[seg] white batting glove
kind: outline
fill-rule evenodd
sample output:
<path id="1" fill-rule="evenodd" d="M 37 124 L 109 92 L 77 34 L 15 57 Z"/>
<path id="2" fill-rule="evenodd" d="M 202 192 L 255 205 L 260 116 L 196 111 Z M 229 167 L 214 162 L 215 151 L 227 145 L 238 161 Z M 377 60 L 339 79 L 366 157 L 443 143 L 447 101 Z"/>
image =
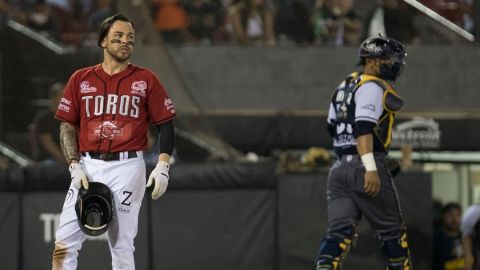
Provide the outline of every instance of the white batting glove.
<path id="1" fill-rule="evenodd" d="M 69 169 L 71 175 L 71 179 L 73 184 L 75 188 L 79 189 L 82 185 L 84 189 L 88 189 L 89 184 L 88 179 L 86 175 L 78 162 L 74 162 L 70 164 Z"/>
<path id="2" fill-rule="evenodd" d="M 154 188 L 152 192 L 152 199 L 156 200 L 157 199 L 165 193 L 168 185 L 169 175 L 169 170 L 170 166 L 167 162 L 161 161 L 159 161 L 156 166 L 153 170 L 150 175 L 147 183 L 147 187 L 150 187 L 154 182 Z"/>

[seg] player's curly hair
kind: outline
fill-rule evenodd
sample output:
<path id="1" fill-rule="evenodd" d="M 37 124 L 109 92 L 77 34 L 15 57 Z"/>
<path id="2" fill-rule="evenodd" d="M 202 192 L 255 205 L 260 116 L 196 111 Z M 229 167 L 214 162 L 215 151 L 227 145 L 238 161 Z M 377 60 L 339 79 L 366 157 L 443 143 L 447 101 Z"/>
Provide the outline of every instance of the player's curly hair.
<path id="1" fill-rule="evenodd" d="M 128 18 L 126 16 L 119 14 L 117 14 L 112 16 L 105 19 L 100 26 L 98 37 L 97 44 L 100 48 L 103 40 L 107 35 L 111 27 L 115 21 L 120 21 L 129 22 L 134 28 L 134 23 Z"/>

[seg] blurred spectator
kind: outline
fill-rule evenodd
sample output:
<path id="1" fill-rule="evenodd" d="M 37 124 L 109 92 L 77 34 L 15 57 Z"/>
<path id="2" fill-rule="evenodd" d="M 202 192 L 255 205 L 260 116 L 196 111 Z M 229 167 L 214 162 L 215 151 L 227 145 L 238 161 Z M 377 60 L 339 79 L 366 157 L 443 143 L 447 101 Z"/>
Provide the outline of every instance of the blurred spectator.
<path id="1" fill-rule="evenodd" d="M 187 27 L 189 26 L 190 22 L 189 18 L 180 0 L 153 0 L 154 8 L 155 24 L 156 28 L 162 35 L 164 40 L 169 43 L 180 43 L 193 40 L 193 36 L 189 33 Z"/>
<path id="2" fill-rule="evenodd" d="M 6 0 L 0 0 L 0 30 L 5 26 L 7 21 L 10 17 L 10 7 Z"/>
<path id="3" fill-rule="evenodd" d="M 418 33 L 414 25 L 415 11 L 402 1 L 398 0 L 382 0 L 381 4 L 376 7 L 370 15 L 367 21 L 367 36 L 369 37 L 381 35 L 387 37 L 393 38 L 407 44 L 416 43 L 419 41 L 418 37 Z"/>
<path id="4" fill-rule="evenodd" d="M 88 18 L 88 28 L 90 32 L 94 32 L 96 33 L 98 29 L 97 29 L 105 19 L 113 15 L 112 2 L 111 0 L 97 0 L 95 2 L 90 15 Z"/>
<path id="5" fill-rule="evenodd" d="M 69 0 L 46 0 L 46 2 L 52 6 L 52 7 L 61 9 L 67 11 L 71 10 L 70 9 L 70 7 Z"/>
<path id="6" fill-rule="evenodd" d="M 10 0 L 0 0 L 1 6 L 7 7 L 6 8 L 7 16 L 15 21 L 24 25 L 27 25 L 29 21 L 30 15 L 33 9 L 37 2 L 37 0 L 18 1 Z M 0 6 L 0 10 L 2 9 Z"/>
<path id="7" fill-rule="evenodd" d="M 60 26 L 58 21 L 54 15 L 51 11 L 51 7 L 43 0 L 37 0 L 28 16 L 27 25 L 34 29 L 41 34 L 50 39 L 59 40 L 60 36 Z"/>
<path id="8" fill-rule="evenodd" d="M 281 9 L 277 18 L 276 27 L 276 31 L 277 35 L 281 37 L 281 34 L 285 34 L 288 38 L 294 41 L 299 45 L 312 44 L 313 42 L 313 27 L 310 18 L 310 13 L 308 8 L 304 0 L 295 0 L 290 2 Z M 282 40 L 280 37 L 279 42 Z"/>
<path id="9" fill-rule="evenodd" d="M 467 209 L 464 214 L 462 220 L 461 228 L 462 234 L 462 240 L 463 244 L 464 254 L 465 263 L 464 270 L 479 270 L 480 268 L 479 258 L 480 246 L 480 204 L 474 204 Z"/>
<path id="10" fill-rule="evenodd" d="M 61 39 L 65 44 L 74 46 L 78 47 L 82 46 L 82 43 L 87 36 L 88 32 L 88 23 L 87 23 L 89 8 L 88 10 L 89 5 L 88 2 L 80 0 L 70 0 L 70 8 L 64 16 L 63 18 Z"/>
<path id="11" fill-rule="evenodd" d="M 413 145 L 406 144 L 402 144 L 400 147 L 401 155 L 400 162 L 401 170 L 405 172 L 410 171 L 420 171 L 424 168 L 423 167 L 421 163 L 417 162 L 413 159 L 414 150 L 412 146 Z"/>
<path id="12" fill-rule="evenodd" d="M 190 19 L 190 24 L 188 28 L 189 33 L 191 33 L 197 42 L 208 43 L 219 41 L 225 41 L 224 33 L 221 32 L 224 21 L 224 12 L 220 2 L 216 1 L 200 0 L 191 0 L 186 2 L 185 9 L 187 12 Z"/>
<path id="13" fill-rule="evenodd" d="M 353 0 L 316 0 L 312 16 L 315 40 L 316 43 L 322 45 L 334 45 L 338 46 L 347 45 L 357 45 L 361 42 L 363 25 L 362 21 L 353 8 L 354 3 Z"/>
<path id="14" fill-rule="evenodd" d="M 59 135 L 60 134 L 59 123 L 54 117 L 56 111 L 61 98 L 62 98 L 65 85 L 64 83 L 56 83 L 50 87 L 49 94 L 50 106 L 40 111 L 35 115 L 30 131 L 32 134 L 33 143 L 32 147 L 34 151 L 32 154 L 34 160 L 45 162 L 66 162 L 60 146 Z"/>
<path id="15" fill-rule="evenodd" d="M 473 18 L 474 24 L 473 29 L 473 33 L 476 39 L 477 44 L 479 41 L 480 43 L 480 1 L 474 1 L 474 2 L 472 6 L 473 12 Z"/>
<path id="16" fill-rule="evenodd" d="M 237 44 L 244 45 L 256 45 L 275 46 L 275 37 L 273 21 L 274 21 L 272 9 L 270 2 L 267 0 L 240 0 L 229 7 L 228 14 L 231 25 L 234 40 Z"/>
<path id="17" fill-rule="evenodd" d="M 418 30 L 421 43 L 426 44 L 446 44 L 450 45 L 459 44 L 466 44 L 468 41 L 450 29 L 439 23 L 437 21 L 422 13 L 415 17 L 415 25 Z M 467 6 L 461 4 L 462 1 L 469 1 L 467 0 L 444 0 L 440 1 L 436 0 L 425 0 L 421 2 L 448 20 L 463 28 L 465 27 L 464 23 L 465 17 L 465 7 Z"/>
<path id="18" fill-rule="evenodd" d="M 463 13 L 463 28 L 467 31 L 471 33 L 473 33 L 474 27 L 474 0 L 460 0 L 460 7 Z"/>
<path id="19" fill-rule="evenodd" d="M 412 159 L 413 148 L 411 145 L 403 144 L 405 145 L 401 145 L 400 149 L 402 154 L 400 162 L 402 169 L 403 170 L 408 171 L 413 165 L 413 157 Z"/>
<path id="20" fill-rule="evenodd" d="M 462 238 L 460 228 L 462 212 L 461 206 L 457 203 L 448 203 L 443 207 L 442 212 L 440 228 L 437 229 L 434 238 L 434 247 L 433 270 L 463 270 L 464 264 L 462 241 Z"/>

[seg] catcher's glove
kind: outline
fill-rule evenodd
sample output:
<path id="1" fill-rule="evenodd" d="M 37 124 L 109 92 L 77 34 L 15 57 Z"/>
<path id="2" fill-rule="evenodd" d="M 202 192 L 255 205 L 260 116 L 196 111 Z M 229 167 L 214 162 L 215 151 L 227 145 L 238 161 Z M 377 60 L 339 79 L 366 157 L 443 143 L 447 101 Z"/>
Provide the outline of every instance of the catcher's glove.
<path id="1" fill-rule="evenodd" d="M 385 163 L 387 167 L 390 171 L 393 177 L 396 177 L 401 170 L 401 166 L 399 161 L 395 159 L 390 157 L 391 156 L 387 156 L 385 160 Z"/>

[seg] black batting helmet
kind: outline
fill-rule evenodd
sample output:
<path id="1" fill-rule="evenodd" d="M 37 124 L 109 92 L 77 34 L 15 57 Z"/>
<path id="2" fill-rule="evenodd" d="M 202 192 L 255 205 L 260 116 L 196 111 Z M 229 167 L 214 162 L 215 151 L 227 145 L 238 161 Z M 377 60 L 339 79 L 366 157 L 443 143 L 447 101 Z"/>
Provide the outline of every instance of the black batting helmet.
<path id="1" fill-rule="evenodd" d="M 405 64 L 405 59 L 407 55 L 403 44 L 396 40 L 391 38 L 387 38 L 381 36 L 377 37 L 373 37 L 369 38 L 362 42 L 359 49 L 360 65 L 365 65 L 365 59 L 368 58 L 390 59 L 392 60 L 390 64 L 382 64 L 380 67 L 380 77 L 384 79 L 394 81 L 401 73 Z"/>
<path id="2" fill-rule="evenodd" d="M 104 233 L 108 228 L 108 226 L 113 217 L 114 209 L 114 201 L 113 194 L 109 188 L 104 184 L 97 182 L 90 182 L 88 190 L 81 188 L 79 192 L 75 206 L 75 210 L 77 215 L 77 221 L 82 231 L 86 234 L 92 236 L 98 236 Z"/>

